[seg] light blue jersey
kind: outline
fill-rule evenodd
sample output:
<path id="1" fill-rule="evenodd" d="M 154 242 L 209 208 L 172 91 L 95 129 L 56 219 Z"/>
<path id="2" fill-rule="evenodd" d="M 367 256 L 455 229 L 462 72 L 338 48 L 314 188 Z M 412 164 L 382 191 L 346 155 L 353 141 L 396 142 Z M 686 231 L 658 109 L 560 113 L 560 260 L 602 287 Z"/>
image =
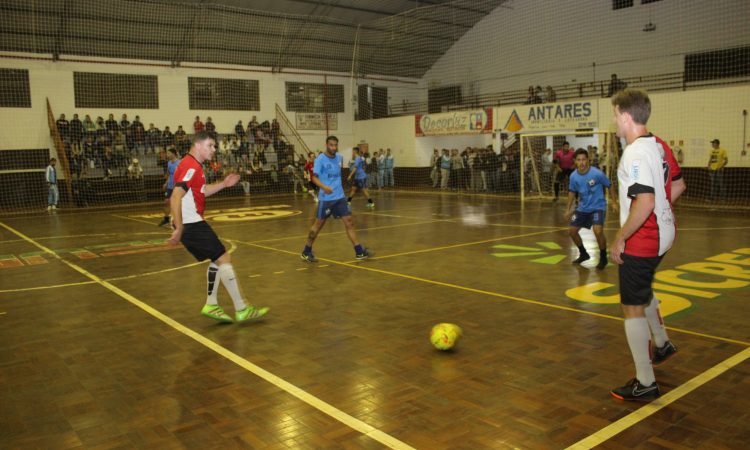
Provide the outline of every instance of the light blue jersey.
<path id="1" fill-rule="evenodd" d="M 342 185 L 341 176 L 342 165 L 343 157 L 337 152 L 334 157 L 330 157 L 324 152 L 315 159 L 313 170 L 314 175 L 318 177 L 322 184 L 329 186 L 333 191 L 328 195 L 323 189 L 320 190 L 318 199 L 321 201 L 331 201 L 340 199 L 345 197 L 344 190 Z"/>
<path id="2" fill-rule="evenodd" d="M 602 210 L 606 210 L 606 200 L 604 192 L 604 188 L 609 188 L 611 184 L 606 175 L 598 169 L 594 167 L 590 167 L 586 173 L 582 174 L 576 169 L 570 176 L 569 189 L 570 192 L 575 192 L 579 194 L 579 204 L 575 211 L 586 213 Z"/>
<path id="3" fill-rule="evenodd" d="M 182 160 L 178 159 L 174 161 L 167 161 L 167 171 L 169 177 L 167 183 L 167 189 L 174 189 L 174 174 L 181 161 Z"/>
<path id="4" fill-rule="evenodd" d="M 364 158 L 360 157 L 362 156 L 357 156 L 354 162 L 354 166 L 356 169 L 355 175 L 355 179 L 361 180 L 367 178 L 367 175 L 365 171 L 365 163 Z"/>

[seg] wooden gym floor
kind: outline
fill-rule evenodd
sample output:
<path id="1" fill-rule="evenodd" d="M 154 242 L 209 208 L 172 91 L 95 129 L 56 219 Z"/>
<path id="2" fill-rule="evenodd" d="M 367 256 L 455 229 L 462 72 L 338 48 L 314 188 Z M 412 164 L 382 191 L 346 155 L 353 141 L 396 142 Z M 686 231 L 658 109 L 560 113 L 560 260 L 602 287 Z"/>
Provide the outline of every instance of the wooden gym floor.
<path id="1" fill-rule="evenodd" d="M 561 204 L 528 203 L 523 211 L 517 202 L 488 197 L 392 192 L 376 194 L 377 210 L 367 213 L 362 197 L 353 203 L 360 239 L 377 253 L 375 259 L 357 263 L 340 221 L 330 221 L 316 243 L 317 266 L 298 259 L 315 207 L 309 197 L 246 198 L 208 202 L 209 221 L 231 250 L 241 284 L 251 302 L 272 307 L 266 322 L 221 326 L 198 314 L 205 297 L 205 264 L 196 263 L 184 249 L 164 245 L 168 230 L 157 228 L 159 206 L 122 210 L 46 213 L 0 218 L 0 447 L 5 448 L 417 448 L 421 449 L 588 448 L 745 448 L 750 439 L 750 224 L 747 214 L 679 208 L 680 232 L 675 246 L 660 266 L 658 290 L 678 355 L 656 371 L 664 396 L 648 405 L 624 403 L 610 397 L 608 390 L 627 381 L 634 373 L 616 297 L 617 269 L 611 264 L 604 272 L 570 266 L 577 252 L 566 235 Z M 465 333 L 452 353 L 433 350 L 426 337 L 433 323 L 459 323 Z M 218 300 L 231 312 L 231 301 L 222 287 Z M 616 231 L 616 216 L 609 214 L 608 237 Z M 585 235 L 586 243 L 595 253 L 593 236 Z"/>

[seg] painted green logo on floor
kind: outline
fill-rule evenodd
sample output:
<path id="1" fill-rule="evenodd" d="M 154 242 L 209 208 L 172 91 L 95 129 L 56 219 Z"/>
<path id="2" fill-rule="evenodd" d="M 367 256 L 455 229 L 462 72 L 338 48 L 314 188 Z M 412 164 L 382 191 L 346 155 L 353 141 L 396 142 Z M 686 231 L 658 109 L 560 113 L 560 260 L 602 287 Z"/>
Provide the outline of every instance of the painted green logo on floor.
<path id="1" fill-rule="evenodd" d="M 565 259 L 568 256 L 564 254 L 557 254 L 549 255 L 549 250 L 562 250 L 561 246 L 554 242 L 535 242 L 539 247 L 530 247 L 501 244 L 493 246 L 492 249 L 500 249 L 504 252 L 495 253 L 491 255 L 499 258 L 518 257 L 522 257 L 543 256 L 531 260 L 531 262 L 542 264 L 554 265 Z"/>

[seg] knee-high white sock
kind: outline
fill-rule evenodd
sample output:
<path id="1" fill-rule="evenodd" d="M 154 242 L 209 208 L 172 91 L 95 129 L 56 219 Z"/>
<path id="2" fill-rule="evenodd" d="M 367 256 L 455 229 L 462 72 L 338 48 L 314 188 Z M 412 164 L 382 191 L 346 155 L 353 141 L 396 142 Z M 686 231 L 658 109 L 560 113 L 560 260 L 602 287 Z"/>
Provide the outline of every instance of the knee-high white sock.
<path id="1" fill-rule="evenodd" d="M 218 269 L 219 271 L 219 266 L 212 262 L 208 265 L 207 274 L 207 298 L 206 303 L 210 305 L 217 305 L 218 303 L 217 297 L 220 284 L 221 280 L 217 275 Z"/>
<path id="2" fill-rule="evenodd" d="M 636 369 L 636 377 L 643 385 L 648 386 L 655 382 L 655 377 L 650 357 L 651 351 L 651 339 L 648 322 L 646 318 L 630 318 L 624 320 L 627 340 L 632 354 Z"/>
<path id="3" fill-rule="evenodd" d="M 649 305 L 645 308 L 645 312 L 651 332 L 653 336 L 655 346 L 660 347 L 664 346 L 668 339 L 666 329 L 660 314 L 658 298 L 654 295 Z"/>
<path id="4" fill-rule="evenodd" d="M 233 267 L 230 263 L 219 265 L 218 274 L 226 289 L 230 295 L 234 304 L 235 310 L 238 311 L 245 309 L 247 306 L 244 301 L 239 287 Z"/>

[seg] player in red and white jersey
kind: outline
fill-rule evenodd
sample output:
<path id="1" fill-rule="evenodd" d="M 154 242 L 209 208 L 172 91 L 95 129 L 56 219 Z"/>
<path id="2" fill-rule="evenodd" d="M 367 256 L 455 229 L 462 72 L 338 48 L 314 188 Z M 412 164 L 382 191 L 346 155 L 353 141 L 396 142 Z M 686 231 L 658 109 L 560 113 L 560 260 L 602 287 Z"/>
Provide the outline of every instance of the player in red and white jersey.
<path id="1" fill-rule="evenodd" d="M 233 320 L 218 304 L 217 298 L 219 285 L 223 282 L 232 299 L 235 309 L 235 321 L 240 322 L 258 319 L 267 313 L 268 307 L 261 308 L 246 304 L 242 296 L 231 261 L 230 255 L 212 229 L 204 219 L 205 198 L 237 183 L 240 178 L 238 174 L 230 174 L 220 182 L 207 185 L 203 169 L 203 163 L 212 158 L 216 150 L 214 140 L 207 131 L 197 131 L 194 136 L 192 145 L 188 154 L 184 157 L 174 173 L 174 187 L 170 200 L 174 231 L 168 242 L 175 245 L 181 242 L 190 253 L 199 261 L 210 259 L 207 273 L 208 287 L 207 301 L 200 313 L 220 322 L 233 322 Z"/>
<path id="2" fill-rule="evenodd" d="M 316 203 L 318 202 L 318 198 L 316 194 L 318 187 L 313 182 L 313 175 L 315 154 L 311 152 L 307 154 L 307 159 L 305 163 L 304 168 L 305 177 L 308 182 L 308 193 L 312 196 Z"/>
<path id="3" fill-rule="evenodd" d="M 645 127 L 651 112 L 651 103 L 645 91 L 626 89 L 615 95 L 612 100 L 619 137 L 624 138 L 627 144 L 622 156 L 618 170 L 621 227 L 611 246 L 611 258 L 619 264 L 620 294 L 627 340 L 636 366 L 636 376 L 626 384 L 610 391 L 618 399 L 642 401 L 657 398 L 660 394 L 653 369 L 678 351 L 669 340 L 659 310 L 659 300 L 653 295 L 652 284 L 656 269 L 663 256 L 672 246 L 677 229 L 671 205 L 686 189 L 679 167 L 666 143 L 649 133 Z M 651 342 L 652 333 L 654 338 L 653 361 Z"/>
<path id="4" fill-rule="evenodd" d="M 569 147 L 569 142 L 565 141 L 561 149 L 560 149 L 555 152 L 553 161 L 557 169 L 557 173 L 554 184 L 555 203 L 559 197 L 560 185 L 562 184 L 567 185 L 570 179 L 570 176 L 576 168 L 575 159 L 575 152 Z"/>

